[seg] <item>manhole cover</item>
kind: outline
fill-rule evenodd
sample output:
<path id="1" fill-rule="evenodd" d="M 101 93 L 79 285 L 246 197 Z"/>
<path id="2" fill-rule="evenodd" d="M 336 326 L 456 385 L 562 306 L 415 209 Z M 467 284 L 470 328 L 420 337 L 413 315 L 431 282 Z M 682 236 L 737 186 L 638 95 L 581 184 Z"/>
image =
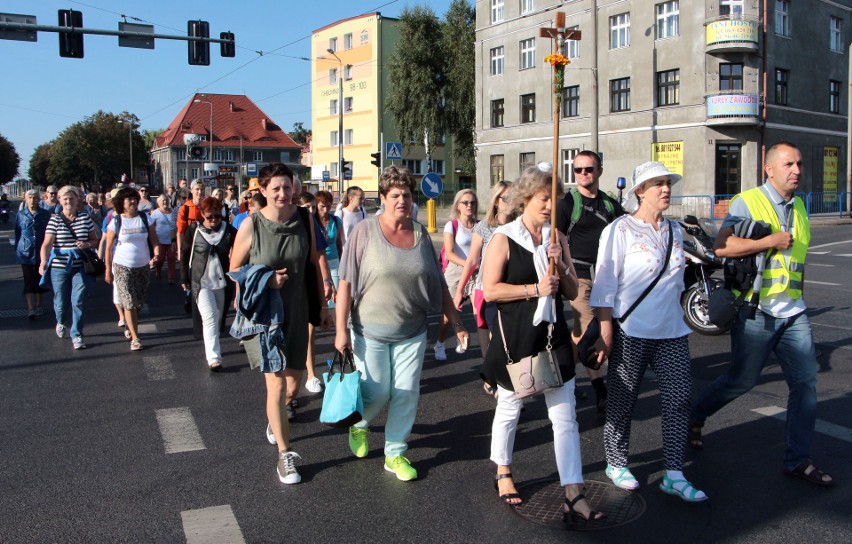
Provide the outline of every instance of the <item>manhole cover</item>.
<path id="1" fill-rule="evenodd" d="M 523 504 L 514 508 L 515 513 L 528 521 L 556 529 L 568 529 L 582 531 L 592 531 L 612 528 L 624 525 L 637 519 L 645 512 L 645 501 L 640 495 L 618 488 L 612 484 L 593 480 L 586 480 L 584 493 L 592 509 L 606 513 L 606 518 L 595 523 L 587 524 L 580 522 L 572 524 L 561 522 L 565 495 L 564 488 L 558 482 L 551 479 L 539 479 L 516 486 L 525 500 Z"/>

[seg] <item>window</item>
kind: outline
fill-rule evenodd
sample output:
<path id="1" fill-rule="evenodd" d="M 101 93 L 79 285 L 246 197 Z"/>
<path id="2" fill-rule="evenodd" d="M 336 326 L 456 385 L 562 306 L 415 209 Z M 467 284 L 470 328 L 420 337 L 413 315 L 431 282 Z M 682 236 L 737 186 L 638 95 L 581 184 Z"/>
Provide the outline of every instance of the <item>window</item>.
<path id="1" fill-rule="evenodd" d="M 630 13 L 624 13 L 622 14 L 610 17 L 610 49 L 615 49 L 627 47 L 630 45 Z"/>
<path id="2" fill-rule="evenodd" d="M 338 163 L 336 162 L 331 162 L 329 166 L 329 171 L 330 177 L 335 178 L 339 177 L 338 176 Z"/>
<path id="3" fill-rule="evenodd" d="M 329 85 L 332 85 L 337 84 L 337 68 L 334 68 L 329 70 Z"/>
<path id="4" fill-rule="evenodd" d="M 186 150 L 184 149 L 178 149 L 176 152 L 176 156 L 175 160 L 180 161 L 182 161 L 186 160 Z"/>
<path id="5" fill-rule="evenodd" d="M 721 63 L 719 66 L 719 91 L 741 91 L 743 88 L 743 64 L 727 63 Z"/>
<path id="6" fill-rule="evenodd" d="M 335 99 L 334 100 L 330 100 L 329 105 L 329 115 L 338 115 L 338 101 L 339 100 Z"/>
<path id="7" fill-rule="evenodd" d="M 353 111 L 353 97 L 345 97 L 344 100 L 344 112 L 349 113 Z"/>
<path id="8" fill-rule="evenodd" d="M 352 33 L 348 33 L 344 35 L 344 50 L 352 49 L 353 45 L 353 37 Z"/>
<path id="9" fill-rule="evenodd" d="M 338 51 L 337 50 L 337 38 L 335 37 L 331 37 L 333 38 L 329 38 L 328 45 L 328 49 L 329 49 L 334 52 Z"/>
<path id="10" fill-rule="evenodd" d="M 190 169 L 190 174 L 191 174 L 190 178 L 193 179 L 198 178 L 199 176 L 199 168 L 195 167 Z"/>
<path id="11" fill-rule="evenodd" d="M 521 116 L 520 123 L 528 123 L 535 122 L 535 93 L 531 94 L 521 95 L 520 100 L 521 108 Z"/>
<path id="12" fill-rule="evenodd" d="M 186 168 L 181 167 L 177 169 L 177 172 L 178 180 L 186 178 L 185 169 Z M 176 187 L 178 184 L 176 181 L 174 184 Z"/>
<path id="13" fill-rule="evenodd" d="M 339 138 L 338 136 L 339 134 L 337 130 L 335 130 L 330 132 L 330 146 L 333 147 L 337 147 L 339 144 Z"/>
<path id="14" fill-rule="evenodd" d="M 829 109 L 830 113 L 840 114 L 840 104 L 841 82 L 834 80 L 830 80 L 830 100 Z"/>
<path id="15" fill-rule="evenodd" d="M 580 40 L 567 40 L 567 55 L 569 59 L 574 59 L 579 58 L 580 54 Z M 579 26 L 569 27 L 568 30 L 579 30 Z"/>
<path id="16" fill-rule="evenodd" d="M 344 79 L 347 80 L 351 80 L 352 78 L 352 65 L 345 65 L 344 68 Z"/>
<path id="17" fill-rule="evenodd" d="M 562 111 L 563 117 L 574 117 L 579 115 L 579 86 L 576 85 L 563 88 L 563 98 Z"/>
<path id="18" fill-rule="evenodd" d="M 535 152 L 528 152 L 526 153 L 520 153 L 519 158 L 519 164 L 520 166 L 519 177 L 527 167 L 534 166 L 536 165 Z"/>
<path id="19" fill-rule="evenodd" d="M 519 68 L 521 70 L 535 67 L 535 39 L 532 38 L 520 41 L 519 46 L 520 55 Z"/>
<path id="20" fill-rule="evenodd" d="M 490 75 L 500 75 L 504 73 L 504 47 L 502 46 L 490 49 L 491 66 L 490 71 Z"/>
<path id="21" fill-rule="evenodd" d="M 440 175 L 445 175 L 445 160 L 432 160 L 432 167 L 431 171 Z"/>
<path id="22" fill-rule="evenodd" d="M 504 17 L 504 0 L 491 0 L 491 23 L 494 24 L 503 21 Z"/>
<path id="23" fill-rule="evenodd" d="M 490 158 L 490 183 L 492 187 L 498 182 L 505 180 L 504 167 L 504 155 L 492 155 Z"/>
<path id="24" fill-rule="evenodd" d="M 254 151 L 253 154 L 253 161 L 263 161 L 263 152 L 261 151 Z"/>
<path id="25" fill-rule="evenodd" d="M 535 10 L 535 4 L 534 0 L 520 0 L 520 8 L 521 14 L 525 14 L 530 13 Z"/>
<path id="26" fill-rule="evenodd" d="M 213 155 L 213 161 L 233 161 L 234 153 L 233 155 L 233 150 L 214 150 Z"/>
<path id="27" fill-rule="evenodd" d="M 573 149 L 568 149 L 562 150 L 562 177 L 563 183 L 574 184 L 576 183 L 573 171 L 573 162 L 580 150 L 575 148 Z"/>
<path id="28" fill-rule="evenodd" d="M 613 112 L 630 111 L 630 77 L 610 80 L 610 90 L 611 102 L 610 111 Z"/>
<path id="29" fill-rule="evenodd" d="M 504 126 L 504 99 L 491 100 L 491 128 Z"/>
<path id="30" fill-rule="evenodd" d="M 665 39 L 675 37 L 679 35 L 679 0 L 673 0 L 656 5 L 657 39 Z"/>
<path id="31" fill-rule="evenodd" d="M 419 160 L 406 159 L 402 161 L 404 167 L 406 167 L 413 174 L 419 175 L 423 173 L 422 170 L 422 162 L 423 161 Z"/>
<path id="32" fill-rule="evenodd" d="M 719 12 L 720 16 L 735 19 L 740 19 L 743 15 L 743 10 L 744 0 L 720 0 L 719 7 Z"/>
<path id="33" fill-rule="evenodd" d="M 842 46 L 841 25 L 843 21 L 839 18 L 831 16 L 830 19 L 830 34 L 829 38 L 830 48 L 832 51 L 841 52 L 843 51 Z"/>
<path id="34" fill-rule="evenodd" d="M 344 132 L 344 144 L 347 145 L 353 145 L 354 135 L 354 129 L 345 129 Z"/>
<path id="35" fill-rule="evenodd" d="M 775 104 L 782 105 L 787 105 L 789 71 L 785 69 L 776 68 L 775 73 Z"/>
<path id="36" fill-rule="evenodd" d="M 790 37 L 789 1 L 790 0 L 775 0 L 775 31 L 776 35 L 787 37 Z"/>
<path id="37" fill-rule="evenodd" d="M 679 69 L 658 72 L 657 77 L 657 105 L 662 106 L 679 105 Z"/>

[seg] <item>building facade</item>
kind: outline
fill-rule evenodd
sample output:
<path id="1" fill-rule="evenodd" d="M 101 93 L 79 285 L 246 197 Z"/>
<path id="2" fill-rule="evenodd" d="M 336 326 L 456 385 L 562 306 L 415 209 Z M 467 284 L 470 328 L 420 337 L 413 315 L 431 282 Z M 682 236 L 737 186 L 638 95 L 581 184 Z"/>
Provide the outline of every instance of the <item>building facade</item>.
<path id="1" fill-rule="evenodd" d="M 259 171 L 265 164 L 284 162 L 298 175 L 306 170 L 301 167 L 301 147 L 245 95 L 209 94 L 194 95 L 157 139 L 150 152 L 154 173 L 153 186 L 159 191 L 168 183 L 176 185 L 179 179 L 207 178 L 209 185 L 221 187 L 230 182 L 240 186 L 245 175 L 252 176 L 257 174 L 247 170 L 247 164 Z M 196 135 L 196 143 L 188 146 L 185 136 Z"/>
<path id="2" fill-rule="evenodd" d="M 411 142 L 399 135 L 392 116 L 385 108 L 389 85 L 388 70 L 384 70 L 399 40 L 399 20 L 385 17 L 376 12 L 339 21 L 313 31 L 311 55 L 312 89 L 312 181 L 336 194 L 338 185 L 341 112 L 343 157 L 351 169 L 351 180 L 344 179 L 344 187 L 359 186 L 369 194 L 376 195 L 381 170 L 372 163 L 374 153 L 380 153 L 382 167 L 394 164 L 406 166 L 413 172 L 418 183 L 423 174 L 433 170 L 444 178 L 445 193 L 454 191 L 462 177 L 454 169 L 450 142 L 439 136 L 430 145 L 432 167 L 427 166 L 425 149 L 421 142 Z M 388 157 L 386 152 L 388 143 L 398 143 L 399 158 Z M 339 93 L 342 76 L 342 98 Z"/>
<path id="3" fill-rule="evenodd" d="M 761 182 L 764 149 L 776 141 L 788 140 L 800 146 L 806 168 L 802 192 L 845 192 L 846 128 L 850 28 L 852 24 L 852 0 L 488 0 L 477 4 L 476 62 L 477 72 L 477 187 L 482 192 L 501 179 L 514 179 L 525 166 L 553 159 L 553 96 L 550 67 L 543 59 L 553 51 L 554 39 L 539 36 L 541 28 L 553 28 L 557 11 L 566 14 L 566 28 L 580 30 L 581 38 L 565 44 L 571 63 L 566 68 L 561 100 L 560 133 L 557 166 L 564 182 L 572 183 L 572 158 L 582 148 L 600 151 L 604 164 L 603 189 L 614 193 L 618 176 L 630 179 L 633 167 L 647 160 L 660 160 L 685 177 L 674 189 L 674 195 L 712 195 L 717 202 Z"/>

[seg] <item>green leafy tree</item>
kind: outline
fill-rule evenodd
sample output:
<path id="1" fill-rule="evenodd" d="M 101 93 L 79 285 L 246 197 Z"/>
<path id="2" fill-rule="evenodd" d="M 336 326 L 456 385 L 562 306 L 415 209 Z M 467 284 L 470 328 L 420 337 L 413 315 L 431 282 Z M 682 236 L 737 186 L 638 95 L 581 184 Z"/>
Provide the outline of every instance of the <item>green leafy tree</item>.
<path id="1" fill-rule="evenodd" d="M 165 131 L 162 129 L 157 129 L 155 130 L 142 130 L 141 136 L 144 142 L 146 150 L 149 150 L 153 148 L 157 137 L 158 137 Z"/>
<path id="2" fill-rule="evenodd" d="M 449 7 L 442 24 L 443 29 L 441 43 L 446 80 L 445 98 L 447 131 L 454 139 L 453 154 L 457 165 L 463 171 L 469 173 L 475 172 L 475 62 L 475 8 L 466 0 L 453 0 Z"/>
<path id="3" fill-rule="evenodd" d="M 14 145 L 6 138 L 0 135 L 0 184 L 5 184 L 11 181 L 18 175 L 18 171 L 20 164 L 20 157 L 17 152 Z"/>
<path id="4" fill-rule="evenodd" d="M 441 47 L 435 47 L 436 42 L 441 42 L 442 24 L 429 6 L 418 6 L 403 9 L 400 19 L 400 38 L 389 60 L 389 90 L 386 109 L 392 114 L 403 141 L 422 143 L 427 134 L 432 143 L 445 128 L 444 105 L 445 71 Z"/>
<path id="5" fill-rule="evenodd" d="M 296 122 L 293 126 L 293 130 L 290 135 L 296 143 L 302 144 L 306 143 L 308 137 L 311 136 L 312 132 L 311 130 L 304 128 L 303 122 Z"/>
<path id="6" fill-rule="evenodd" d="M 48 142 L 37 147 L 31 157 L 28 171 L 28 175 L 31 181 L 34 186 L 41 186 L 44 190 L 49 184 L 48 170 L 50 162 L 49 154 L 53 142 Z"/>

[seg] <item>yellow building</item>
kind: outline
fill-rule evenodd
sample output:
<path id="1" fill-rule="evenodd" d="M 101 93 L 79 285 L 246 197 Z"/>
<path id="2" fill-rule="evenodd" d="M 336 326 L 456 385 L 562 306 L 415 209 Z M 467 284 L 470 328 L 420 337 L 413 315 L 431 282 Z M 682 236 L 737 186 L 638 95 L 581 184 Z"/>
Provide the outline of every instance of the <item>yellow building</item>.
<path id="1" fill-rule="evenodd" d="M 344 188 L 357 184 L 371 196 L 376 196 L 380 169 L 371 163 L 373 153 L 381 153 L 381 165 L 402 164 L 414 172 L 418 187 L 421 176 L 431 170 L 426 167 L 425 151 L 422 145 L 413 145 L 400 139 L 392 115 L 384 108 L 388 87 L 386 66 L 399 39 L 399 20 L 385 17 L 376 12 L 338 21 L 313 32 L 311 53 L 312 85 L 312 181 L 318 182 L 321 188 L 336 192 L 339 171 L 338 142 L 341 112 L 343 129 L 343 155 L 346 163 L 351 163 L 352 180 L 344 180 Z M 459 175 L 453 171 L 451 148 L 440 139 L 431 146 L 432 170 L 444 178 L 444 194 L 451 194 L 459 186 Z M 392 160 L 386 156 L 386 143 L 400 142 L 401 159 Z M 324 172 L 328 173 L 331 182 L 323 183 Z M 342 101 L 339 95 L 342 82 Z"/>

